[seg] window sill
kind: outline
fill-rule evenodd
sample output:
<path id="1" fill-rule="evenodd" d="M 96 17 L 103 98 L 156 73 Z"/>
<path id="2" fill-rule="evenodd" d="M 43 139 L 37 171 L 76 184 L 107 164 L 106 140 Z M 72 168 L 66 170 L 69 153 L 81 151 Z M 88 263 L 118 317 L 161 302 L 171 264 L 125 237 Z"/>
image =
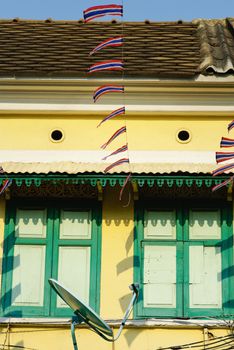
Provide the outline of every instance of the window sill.
<path id="1" fill-rule="evenodd" d="M 186 320 L 182 319 L 160 319 L 148 318 L 150 319 L 128 320 L 126 323 L 125 328 L 188 328 L 202 328 L 207 327 L 222 328 L 226 328 L 231 320 L 225 320 L 221 319 L 213 320 L 198 320 L 190 319 Z M 71 318 L 16 318 L 2 317 L 0 320 L 1 325 L 7 324 L 20 326 L 34 326 L 59 327 L 70 326 L 71 322 Z M 113 328 L 119 328 L 122 320 L 107 320 L 108 325 Z M 84 324 L 82 324 L 78 327 L 89 327 Z"/>

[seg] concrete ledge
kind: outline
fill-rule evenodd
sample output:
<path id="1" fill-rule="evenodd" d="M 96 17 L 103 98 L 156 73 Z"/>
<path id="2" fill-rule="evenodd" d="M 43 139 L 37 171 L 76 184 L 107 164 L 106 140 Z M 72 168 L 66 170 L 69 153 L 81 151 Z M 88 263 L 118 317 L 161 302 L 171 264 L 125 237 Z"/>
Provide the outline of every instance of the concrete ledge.
<path id="1" fill-rule="evenodd" d="M 234 323 L 234 320 L 226 320 L 212 319 L 200 320 L 190 319 L 186 320 L 182 319 L 142 319 L 138 320 L 128 320 L 126 323 L 125 328 L 202 328 L 206 327 L 213 328 L 226 328 Z M 47 327 L 59 327 L 70 326 L 71 322 L 71 318 L 12 318 L 0 318 L 0 325 L 7 325 L 26 326 Z M 117 328 L 121 325 L 121 320 L 106 320 L 106 321 L 110 327 Z M 88 327 L 84 323 L 77 327 Z"/>

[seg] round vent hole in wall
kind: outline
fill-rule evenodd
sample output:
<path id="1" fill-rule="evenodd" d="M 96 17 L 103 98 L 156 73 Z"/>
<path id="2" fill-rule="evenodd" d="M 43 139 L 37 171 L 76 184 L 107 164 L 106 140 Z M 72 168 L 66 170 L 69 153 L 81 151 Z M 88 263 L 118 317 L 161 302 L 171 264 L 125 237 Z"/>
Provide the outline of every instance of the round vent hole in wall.
<path id="1" fill-rule="evenodd" d="M 52 141 L 57 142 L 58 142 L 63 140 L 64 136 L 62 131 L 58 129 L 52 131 L 50 136 Z"/>
<path id="2" fill-rule="evenodd" d="M 182 129 L 184 130 L 179 130 L 177 133 L 177 140 L 182 143 L 186 143 L 190 141 L 191 139 L 191 134 L 188 130 Z"/>

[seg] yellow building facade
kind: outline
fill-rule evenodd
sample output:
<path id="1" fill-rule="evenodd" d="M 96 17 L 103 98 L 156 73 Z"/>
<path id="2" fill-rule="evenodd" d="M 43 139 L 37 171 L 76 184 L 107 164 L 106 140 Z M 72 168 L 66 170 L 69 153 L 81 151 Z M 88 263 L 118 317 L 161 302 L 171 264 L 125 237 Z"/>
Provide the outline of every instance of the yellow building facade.
<path id="1" fill-rule="evenodd" d="M 120 338 L 114 343 L 108 343 L 83 324 L 76 326 L 77 342 L 80 350 L 92 347 L 103 349 L 166 349 L 187 347 L 233 349 L 234 280 L 233 275 L 233 205 L 232 184 L 214 193 L 211 188 L 228 178 L 228 173 L 214 178 L 211 173 L 216 167 L 215 156 L 222 136 L 229 137 L 227 126 L 233 118 L 234 106 L 234 76 L 206 76 L 199 74 L 192 78 L 127 78 L 125 82 L 125 95 L 126 115 L 112 120 L 97 128 L 98 123 L 111 111 L 121 106 L 119 96 L 107 96 L 95 106 L 92 101 L 92 93 L 97 86 L 111 83 L 120 84 L 121 80 L 114 77 L 83 78 L 1 77 L 0 116 L 1 122 L 0 161 L 4 171 L 0 179 L 10 178 L 13 184 L 1 195 L 0 205 L 1 269 L 1 348 L 56 349 L 73 349 L 70 331 L 72 313 L 50 289 L 48 278 L 58 279 L 95 310 L 104 319 L 116 334 L 131 296 L 128 286 L 135 281 L 141 286 L 139 298 Z M 105 174 L 104 169 L 111 161 L 101 159 L 125 143 L 127 136 L 130 164 L 121 166 Z M 127 127 L 127 134 L 119 136 L 105 152 L 99 147 L 122 125 Z M 130 171 L 131 177 L 120 201 L 119 193 Z"/>

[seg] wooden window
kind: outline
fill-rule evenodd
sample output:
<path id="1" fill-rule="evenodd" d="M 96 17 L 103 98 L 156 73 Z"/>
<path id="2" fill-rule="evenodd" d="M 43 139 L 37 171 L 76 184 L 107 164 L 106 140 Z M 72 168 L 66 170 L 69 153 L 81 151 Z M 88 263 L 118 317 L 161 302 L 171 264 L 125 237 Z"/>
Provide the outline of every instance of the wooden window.
<path id="1" fill-rule="evenodd" d="M 232 293 L 233 287 L 233 246 L 232 215 L 230 206 L 221 207 L 204 203 L 194 206 L 186 204 L 169 208 L 166 204 L 152 207 L 152 203 L 136 209 L 135 242 L 135 281 L 140 281 L 140 297 L 134 313 L 139 317 L 206 317 L 232 315 L 234 309 Z"/>
<path id="2" fill-rule="evenodd" d="M 5 232 L 2 289 L 3 313 L 8 316 L 70 316 L 72 313 L 62 300 L 55 293 L 48 284 L 48 278 L 52 277 L 58 280 L 87 304 L 88 304 L 98 312 L 99 306 L 100 258 L 100 209 L 89 203 L 82 202 L 82 207 L 76 204 L 72 205 L 64 202 L 60 204 L 54 203 L 44 205 L 18 202 L 8 205 Z"/>

